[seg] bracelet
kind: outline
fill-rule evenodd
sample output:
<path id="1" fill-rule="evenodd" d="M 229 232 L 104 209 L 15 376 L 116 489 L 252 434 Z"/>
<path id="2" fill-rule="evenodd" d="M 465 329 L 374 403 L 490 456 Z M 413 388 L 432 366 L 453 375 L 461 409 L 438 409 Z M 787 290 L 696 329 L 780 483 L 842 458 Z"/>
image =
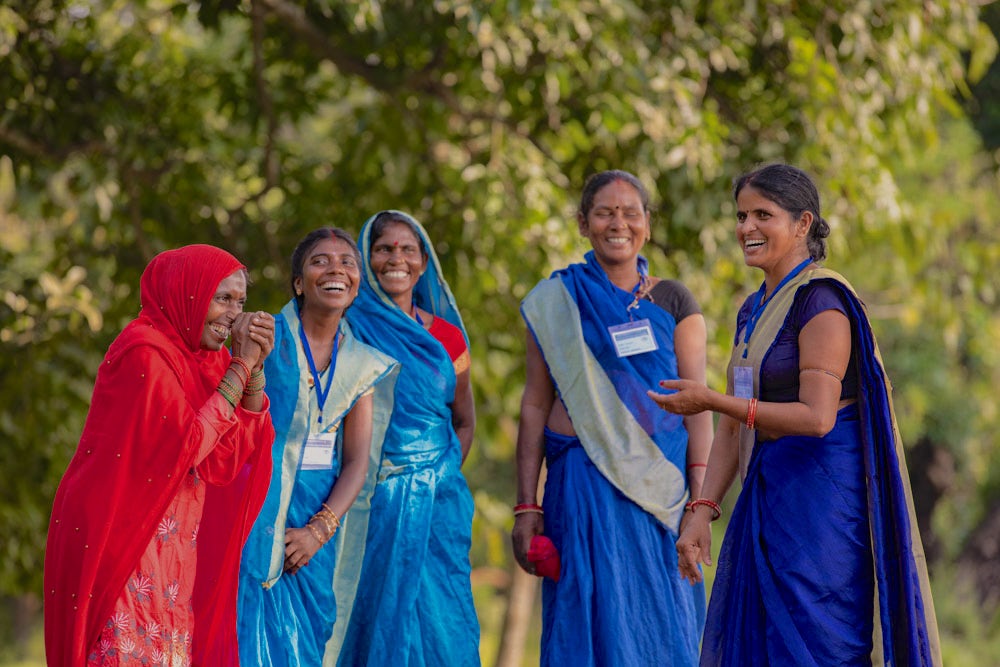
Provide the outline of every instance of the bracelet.
<path id="1" fill-rule="evenodd" d="M 329 538 L 325 539 L 321 535 L 316 527 L 310 522 L 306 527 L 317 540 L 321 546 L 324 545 Z"/>
<path id="2" fill-rule="evenodd" d="M 721 515 L 721 508 L 719 504 L 707 498 L 700 498 L 686 503 L 685 508 L 686 511 L 694 511 L 699 506 L 704 506 L 709 507 L 713 514 L 711 521 L 718 519 Z"/>
<path id="3" fill-rule="evenodd" d="M 543 515 L 545 514 L 541 506 L 536 503 L 524 503 L 522 504 L 518 504 L 513 507 L 513 513 L 515 517 L 527 513 L 535 513 Z"/>
<path id="4" fill-rule="evenodd" d="M 266 379 L 262 368 L 253 372 L 247 382 L 244 388 L 244 394 L 250 396 L 254 396 L 262 392 L 265 386 Z"/>
<path id="5" fill-rule="evenodd" d="M 688 469 L 702 467 L 707 468 L 708 463 L 692 463 L 687 466 Z"/>
<path id="6" fill-rule="evenodd" d="M 231 357 L 231 367 L 234 365 L 244 371 L 245 373 L 241 379 L 245 385 L 251 377 L 252 371 L 249 365 L 246 361 L 239 357 Z"/>
<path id="7" fill-rule="evenodd" d="M 236 407 L 236 399 L 232 397 L 220 386 L 216 389 L 230 405 L 235 409 Z"/>
<path id="8" fill-rule="evenodd" d="M 758 401 L 757 398 L 750 398 L 748 408 L 746 420 L 746 427 L 749 429 L 753 429 L 755 424 L 757 409 L 757 405 Z"/>

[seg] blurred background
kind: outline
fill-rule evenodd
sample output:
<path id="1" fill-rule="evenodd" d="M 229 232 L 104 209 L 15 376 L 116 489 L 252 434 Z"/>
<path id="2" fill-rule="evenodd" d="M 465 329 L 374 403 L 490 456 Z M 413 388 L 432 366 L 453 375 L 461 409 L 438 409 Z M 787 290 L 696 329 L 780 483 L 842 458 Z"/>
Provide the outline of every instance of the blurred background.
<path id="1" fill-rule="evenodd" d="M 922 535 L 928 553 L 946 664 L 956 667 L 1000 664 L 1000 466 L 989 465 L 1000 452 L 1000 282 L 1000 62 L 996 62 L 1000 4 L 975 0 L 591 0 L 538 2 L 473 0 L 4 0 L 0 19 L 0 665 L 42 665 L 40 581 L 51 498 L 80 436 L 98 364 L 112 339 L 137 312 L 139 274 L 155 252 L 190 243 L 212 243 L 232 251 L 252 269 L 249 308 L 277 312 L 288 298 L 288 259 L 298 239 L 320 224 L 356 231 L 370 214 L 388 207 L 409 211 L 429 230 L 470 332 L 479 423 L 474 448 L 464 468 L 476 501 L 472 563 L 484 666 L 536 666 L 540 626 L 538 582 L 515 569 L 509 546 L 514 485 L 513 453 L 523 372 L 523 335 L 518 302 L 536 282 L 585 252 L 573 218 L 586 175 L 619 167 L 636 173 L 653 193 L 656 209 L 648 257 L 656 275 L 683 279 L 702 304 L 709 327 L 709 384 L 721 389 L 738 303 L 762 278 L 744 265 L 735 242 L 731 179 L 760 162 L 787 160 L 815 176 L 832 229 L 827 265 L 846 275 L 866 300 L 893 385 Z"/>

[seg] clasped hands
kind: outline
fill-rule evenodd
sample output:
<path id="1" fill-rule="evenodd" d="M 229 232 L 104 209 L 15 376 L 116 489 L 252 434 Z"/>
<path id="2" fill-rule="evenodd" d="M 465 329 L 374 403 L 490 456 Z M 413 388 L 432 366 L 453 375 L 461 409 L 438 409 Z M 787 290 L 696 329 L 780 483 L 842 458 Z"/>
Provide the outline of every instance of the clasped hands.
<path id="1" fill-rule="evenodd" d="M 237 315 L 231 328 L 232 354 L 242 358 L 255 370 L 259 369 L 274 347 L 274 338 L 275 332 L 273 315 L 263 311 L 244 312 Z"/>

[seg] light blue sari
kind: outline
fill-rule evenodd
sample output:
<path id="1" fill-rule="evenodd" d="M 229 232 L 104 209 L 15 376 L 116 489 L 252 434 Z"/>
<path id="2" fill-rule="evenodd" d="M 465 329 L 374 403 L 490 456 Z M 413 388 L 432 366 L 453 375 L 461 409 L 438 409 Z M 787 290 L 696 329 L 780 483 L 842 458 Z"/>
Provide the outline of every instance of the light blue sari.
<path id="1" fill-rule="evenodd" d="M 266 361 L 267 392 L 276 433 L 273 449 L 273 474 L 266 499 L 244 548 L 240 576 L 238 626 L 241 663 L 245 665 L 310 667 L 335 664 L 336 644 L 332 637 L 337 614 L 349 615 L 354 596 L 357 568 L 349 559 L 338 559 L 339 550 L 356 554 L 358 538 L 362 542 L 367 531 L 369 501 L 376 477 L 384 426 L 392 406 L 393 381 L 399 366 L 391 358 L 357 340 L 344 320 L 339 328 L 344 337 L 339 346 L 331 387 L 322 413 L 324 432 L 337 432 L 336 454 L 330 470 L 301 469 L 301 461 L 305 440 L 317 427 L 318 409 L 315 390 L 309 387 L 310 373 L 299 334 L 300 323 L 295 302 L 291 300 L 276 317 L 275 348 Z M 320 549 L 305 567 L 292 576 L 283 572 L 286 527 L 304 527 L 327 499 L 340 471 L 342 444 L 341 421 L 360 397 L 374 390 L 373 455 L 367 481 L 352 509 L 344 517 L 335 538 Z"/>
<path id="2" fill-rule="evenodd" d="M 461 447 L 451 422 L 456 376 L 447 350 L 384 293 L 370 267 L 372 218 L 361 230 L 359 242 L 364 264 L 362 289 L 347 316 L 355 335 L 400 361 L 401 369 L 396 386 L 395 405 L 383 445 L 381 468 L 371 507 L 371 517 L 357 597 L 347 628 L 338 664 L 346 666 L 458 666 L 479 665 L 479 627 L 471 591 L 469 555 L 474 503 L 461 470 Z M 426 232 L 413 220 L 429 258 L 428 268 L 414 289 L 415 305 L 465 330 Z"/>
<path id="3" fill-rule="evenodd" d="M 544 497 L 545 530 L 561 553 L 562 574 L 559 581 L 543 581 L 542 667 L 695 665 L 705 610 L 704 585 L 692 586 L 680 577 L 675 546 L 679 524 L 688 493 L 686 477 L 687 435 L 682 418 L 663 411 L 645 393 L 662 379 L 677 378 L 673 316 L 649 301 L 641 300 L 631 312 L 636 320 L 649 319 L 659 350 L 618 358 L 607 327 L 629 322 L 633 295 L 613 285 L 590 251 L 584 264 L 573 264 L 537 285 L 522 303 L 522 314 L 542 353 L 552 379 L 578 436 L 574 437 L 545 430 L 547 473 Z M 639 258 L 639 270 L 645 273 L 645 259 Z"/>

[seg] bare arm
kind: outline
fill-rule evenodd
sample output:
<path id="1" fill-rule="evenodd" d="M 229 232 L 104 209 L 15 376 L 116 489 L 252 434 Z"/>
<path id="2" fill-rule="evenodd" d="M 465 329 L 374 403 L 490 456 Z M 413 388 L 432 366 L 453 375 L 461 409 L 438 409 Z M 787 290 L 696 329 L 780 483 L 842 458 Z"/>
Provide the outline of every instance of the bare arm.
<path id="1" fill-rule="evenodd" d="M 343 458 L 341 472 L 331 490 L 326 502 L 339 519 L 343 519 L 363 487 L 368 469 L 372 432 L 373 398 L 371 392 L 358 400 L 343 420 Z M 286 529 L 285 570 L 292 575 L 302 567 L 323 547 L 313 531 L 306 527 L 291 527 Z M 325 534 L 326 526 L 318 521 L 314 524 L 319 534 Z"/>
<path id="2" fill-rule="evenodd" d="M 700 314 L 693 314 L 683 319 L 676 327 L 674 333 L 674 346 L 677 359 L 679 378 L 706 384 L 706 329 L 704 317 Z M 683 417 L 688 436 L 687 475 L 691 498 L 701 497 L 709 454 L 712 445 L 713 433 L 712 415 L 707 410 Z"/>
<path id="3" fill-rule="evenodd" d="M 841 389 L 841 381 L 849 361 L 851 349 L 850 322 L 844 314 L 833 309 L 819 313 L 809 321 L 799 334 L 800 366 L 799 400 L 794 402 L 758 402 L 755 426 L 765 437 L 773 438 L 792 434 L 821 437 L 830 431 L 835 423 Z M 677 391 L 671 394 L 649 393 L 665 409 L 680 414 L 687 415 L 706 410 L 718 412 L 740 422 L 746 419 L 749 400 L 712 391 L 703 385 L 686 380 L 660 382 L 663 388 Z"/>
<path id="4" fill-rule="evenodd" d="M 526 383 L 521 403 L 516 455 L 517 477 L 517 504 L 536 503 L 539 479 L 544 453 L 544 428 L 555 399 L 555 390 L 543 358 L 533 336 L 529 331 L 526 341 Z M 534 574 L 534 566 L 526 557 L 532 537 L 544 532 L 544 521 L 539 513 L 526 513 L 516 516 L 512 536 L 515 559 L 525 571 Z"/>
<path id="5" fill-rule="evenodd" d="M 475 407 L 471 383 L 471 369 L 467 369 L 458 374 L 454 402 L 452 408 L 452 422 L 461 446 L 463 464 L 471 449 L 476 422 Z"/>

